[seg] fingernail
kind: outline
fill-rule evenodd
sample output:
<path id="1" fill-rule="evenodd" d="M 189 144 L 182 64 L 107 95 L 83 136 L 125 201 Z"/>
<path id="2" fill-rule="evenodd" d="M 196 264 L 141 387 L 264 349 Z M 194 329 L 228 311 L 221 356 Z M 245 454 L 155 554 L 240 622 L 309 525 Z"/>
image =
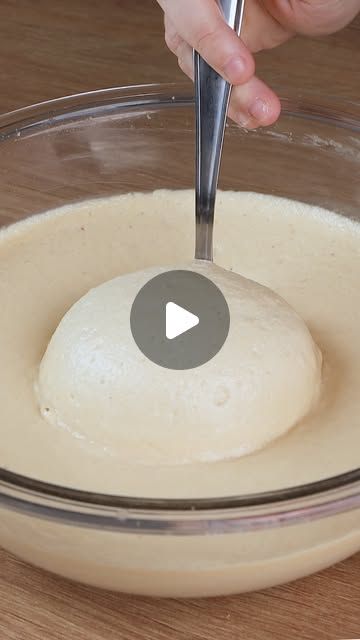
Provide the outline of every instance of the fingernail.
<path id="1" fill-rule="evenodd" d="M 251 105 L 249 106 L 248 110 L 250 115 L 258 121 L 261 122 L 265 120 L 269 112 L 269 105 L 261 99 L 260 98 L 256 98 L 255 102 Z"/>
<path id="2" fill-rule="evenodd" d="M 231 58 L 224 68 L 224 74 L 226 78 L 230 83 L 235 84 L 241 82 L 243 78 L 246 69 L 246 65 L 245 60 L 241 57 Z"/>

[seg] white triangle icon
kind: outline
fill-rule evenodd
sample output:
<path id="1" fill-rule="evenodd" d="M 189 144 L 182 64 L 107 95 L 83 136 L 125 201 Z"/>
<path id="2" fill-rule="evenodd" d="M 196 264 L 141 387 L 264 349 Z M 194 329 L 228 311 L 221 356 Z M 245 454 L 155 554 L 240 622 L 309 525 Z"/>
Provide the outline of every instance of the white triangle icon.
<path id="1" fill-rule="evenodd" d="M 166 303 L 166 338 L 171 340 L 184 333 L 199 324 L 199 317 L 195 315 L 173 302 Z"/>

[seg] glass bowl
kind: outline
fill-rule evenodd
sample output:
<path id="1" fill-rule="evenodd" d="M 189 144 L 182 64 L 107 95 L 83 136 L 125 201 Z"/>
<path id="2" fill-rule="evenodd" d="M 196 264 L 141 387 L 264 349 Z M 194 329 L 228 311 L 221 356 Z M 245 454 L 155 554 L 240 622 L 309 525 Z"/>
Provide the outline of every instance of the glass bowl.
<path id="1" fill-rule="evenodd" d="M 310 484 L 265 493 L 209 499 L 156 499 L 97 494 L 49 484 L 0 468 L 0 544 L 9 551 L 34 564 L 67 577 L 104 588 L 156 596 L 179 597 L 212 596 L 264 588 L 301 577 L 324 568 L 360 550 L 360 469 Z M 0 225 L 7 225 L 52 208 L 93 197 L 113 195 L 133 191 L 152 191 L 158 188 L 192 188 L 194 183 L 194 136 L 193 97 L 188 86 L 150 85 L 118 88 L 72 96 L 21 109 L 0 117 Z M 220 184 L 222 189 L 256 191 L 304 201 L 359 219 L 360 107 L 313 95 L 283 96 L 280 122 L 270 129 L 248 132 L 228 124 Z"/>

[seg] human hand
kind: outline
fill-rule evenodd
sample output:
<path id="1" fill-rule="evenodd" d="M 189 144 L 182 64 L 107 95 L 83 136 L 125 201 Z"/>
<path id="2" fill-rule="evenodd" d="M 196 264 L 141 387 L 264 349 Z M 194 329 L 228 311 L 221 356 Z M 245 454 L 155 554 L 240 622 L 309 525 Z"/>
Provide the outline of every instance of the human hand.
<path id="1" fill-rule="evenodd" d="M 203 58 L 234 86 L 229 111 L 230 117 L 239 124 L 249 129 L 269 125 L 276 121 L 280 113 L 280 102 L 275 93 L 255 75 L 255 65 L 252 53 L 278 46 L 296 34 L 315 36 L 330 34 L 346 26 L 360 12 L 360 0 L 246 0 L 244 21 L 240 39 L 225 22 L 216 0 L 157 0 L 164 11 L 166 44 L 177 57 L 179 66 L 193 80 L 193 48 L 197 50 Z"/>

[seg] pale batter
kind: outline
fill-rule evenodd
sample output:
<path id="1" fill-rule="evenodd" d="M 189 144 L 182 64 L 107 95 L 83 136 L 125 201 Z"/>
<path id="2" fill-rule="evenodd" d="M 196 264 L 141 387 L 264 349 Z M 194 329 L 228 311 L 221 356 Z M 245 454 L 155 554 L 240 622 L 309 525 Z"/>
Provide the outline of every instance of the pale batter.
<path id="1" fill-rule="evenodd" d="M 286 302 L 269 289 L 239 275 L 209 263 L 194 261 L 178 267 L 195 271 L 211 279 L 223 293 L 230 310 L 230 330 L 225 343 L 219 353 L 201 367 L 180 371 L 163 368 L 148 360 L 138 348 L 132 336 L 129 322 L 132 304 L 138 292 L 146 283 L 165 269 L 152 268 L 117 277 L 93 289 L 77 302 L 64 317 L 51 340 L 41 364 L 39 378 L 36 384 L 42 415 L 53 425 L 66 430 L 78 438 L 106 449 L 120 461 L 153 465 L 166 465 L 237 458 L 261 448 L 288 430 L 302 419 L 318 401 L 321 382 L 321 355 L 303 321 Z"/>
<path id="2" fill-rule="evenodd" d="M 13 226 L 0 236 L 0 290 L 3 312 L 0 321 L 2 352 L 0 392 L 2 442 L 0 466 L 48 481 L 99 491 L 132 495 L 167 496 L 216 496 L 268 490 L 316 480 L 355 468 L 359 464 L 360 432 L 358 425 L 360 373 L 360 346 L 357 335 L 360 316 L 358 285 L 360 274 L 360 225 L 330 213 L 295 202 L 254 194 L 219 193 L 216 224 L 215 257 L 217 264 L 268 286 L 284 298 L 303 318 L 324 357 L 322 390 L 320 400 L 311 413 L 291 430 L 255 453 L 230 461 L 188 464 L 185 474 L 181 466 L 149 467 L 134 465 L 130 456 L 125 464 L 106 441 L 99 447 L 99 438 L 83 438 L 87 425 L 81 425 L 80 438 L 61 426 L 52 425 L 40 415 L 34 390 L 40 363 L 50 338 L 65 312 L 91 288 L 119 275 L 154 265 L 182 264 L 191 260 L 193 248 L 193 193 L 160 191 L 153 194 L 134 194 L 106 200 L 95 200 L 59 210 Z M 313 387 L 315 396 L 320 358 L 313 349 Z M 313 398 L 307 389 L 302 409 L 296 408 L 300 417 L 307 411 Z M 144 407 L 142 434 L 154 428 Z M 281 431 L 294 425 L 291 419 Z M 137 400 L 142 403 L 141 392 Z"/>

